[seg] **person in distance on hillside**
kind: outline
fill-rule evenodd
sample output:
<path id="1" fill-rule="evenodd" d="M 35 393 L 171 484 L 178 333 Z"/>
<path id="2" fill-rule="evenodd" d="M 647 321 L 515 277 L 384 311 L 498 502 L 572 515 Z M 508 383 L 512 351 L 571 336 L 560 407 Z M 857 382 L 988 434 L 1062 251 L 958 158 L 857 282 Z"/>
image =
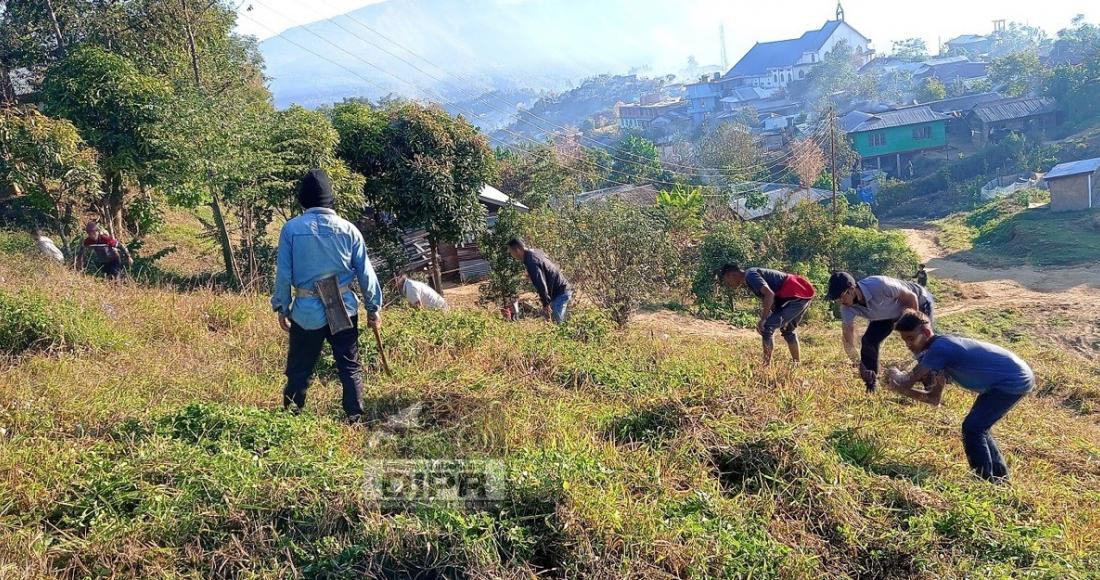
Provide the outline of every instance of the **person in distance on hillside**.
<path id="1" fill-rule="evenodd" d="M 915 276 L 915 281 L 921 286 L 927 288 L 928 284 L 928 275 L 925 264 L 920 264 L 918 271 Z"/>
<path id="2" fill-rule="evenodd" d="M 991 427 L 1034 388 L 1035 380 L 1032 368 L 1014 353 L 992 344 L 960 337 L 934 334 L 928 315 L 908 309 L 894 325 L 911 352 L 918 356 L 918 365 L 908 374 L 895 368 L 888 369 L 887 385 L 893 391 L 913 399 L 939 406 L 947 379 L 979 395 L 962 424 L 963 445 L 970 466 L 979 477 L 988 480 L 1007 480 L 1009 473 L 1004 460 L 991 434 Z M 925 383 L 929 390 L 918 390 L 913 387 L 918 383 Z"/>
<path id="3" fill-rule="evenodd" d="M 316 169 L 307 173 L 298 185 L 298 199 L 305 212 L 284 225 L 279 237 L 275 286 L 271 302 L 282 329 L 290 334 L 286 368 L 287 380 L 283 395 L 283 407 L 297 414 L 304 408 L 307 390 L 324 343 L 328 342 L 332 350 L 343 390 L 342 405 L 350 423 L 360 423 L 362 419 L 362 369 L 358 349 L 358 319 L 359 301 L 350 286 L 357 281 L 364 298 L 370 327 L 379 328 L 382 292 L 360 231 L 333 211 L 334 196 L 330 179 L 324 171 Z M 351 327 L 333 333 L 317 282 L 336 276 L 341 296 Z"/>
<path id="4" fill-rule="evenodd" d="M 934 298 L 925 288 L 917 284 L 884 276 L 871 276 L 858 281 L 848 272 L 834 272 L 830 278 L 826 300 L 839 301 L 843 328 L 843 347 L 852 362 L 859 365 L 860 375 L 866 386 L 868 392 L 875 392 L 879 368 L 879 357 L 881 345 L 893 331 L 894 324 L 907 309 L 917 310 L 927 315 L 930 319 L 934 319 Z M 854 319 L 858 316 L 867 319 L 869 323 L 861 341 L 861 348 L 856 351 Z"/>
<path id="5" fill-rule="evenodd" d="M 520 239 L 513 239 L 508 242 L 508 251 L 514 259 L 524 264 L 529 277 L 541 302 L 544 317 L 551 319 L 554 323 L 559 324 L 568 317 L 568 304 L 572 296 L 568 281 L 558 266 L 548 258 L 544 252 L 540 250 L 526 247 Z"/>
<path id="6" fill-rule="evenodd" d="M 752 267 L 743 270 L 739 265 L 730 263 L 723 266 L 718 272 L 719 278 L 724 286 L 731 288 L 747 287 L 754 294 L 762 300 L 761 314 L 756 329 L 762 335 L 763 349 L 763 362 L 765 366 L 770 365 L 774 347 L 773 337 L 776 330 L 780 331 L 787 344 L 793 361 L 800 362 L 800 351 L 797 331 L 815 295 L 815 291 L 811 283 L 799 275 L 764 268 Z"/>
<path id="7" fill-rule="evenodd" d="M 108 233 L 100 228 L 95 221 L 88 223 L 85 229 L 87 235 L 83 241 L 81 254 L 78 259 L 78 266 L 83 267 L 87 261 L 90 254 L 97 268 L 105 273 L 108 278 L 116 280 L 120 278 L 124 265 L 132 265 L 133 261 L 126 247 Z"/>
<path id="8" fill-rule="evenodd" d="M 404 295 L 410 305 L 417 309 L 425 308 L 431 310 L 446 310 L 448 306 L 444 298 L 427 284 L 412 279 L 405 273 L 400 273 L 394 280 L 394 285 L 398 291 Z"/>
<path id="9" fill-rule="evenodd" d="M 58 263 L 64 263 L 65 259 L 61 251 L 50 238 L 44 235 L 40 228 L 34 226 L 31 231 L 32 236 L 35 241 L 37 249 L 41 254 Z"/>

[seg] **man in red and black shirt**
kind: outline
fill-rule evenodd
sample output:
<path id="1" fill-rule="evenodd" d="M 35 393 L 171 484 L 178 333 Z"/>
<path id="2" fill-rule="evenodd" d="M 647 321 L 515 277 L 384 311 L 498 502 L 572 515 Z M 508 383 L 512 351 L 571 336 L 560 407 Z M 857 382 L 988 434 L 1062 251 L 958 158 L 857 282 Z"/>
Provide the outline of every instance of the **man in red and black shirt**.
<path id="1" fill-rule="evenodd" d="M 761 334 L 763 343 L 763 361 L 765 366 L 770 364 L 774 347 L 773 334 L 779 329 L 786 342 L 794 362 L 800 362 L 800 349 L 797 334 L 797 328 L 803 319 L 815 294 L 812 284 L 800 275 L 763 268 L 752 267 L 745 269 L 736 264 L 726 264 L 718 272 L 722 284 L 731 288 L 746 287 L 763 301 L 760 318 L 757 324 L 757 331 Z"/>
<path id="2" fill-rule="evenodd" d="M 111 279 L 119 279 L 124 263 L 128 264 L 132 261 L 125 246 L 106 232 L 100 229 L 96 222 L 90 222 L 86 227 L 86 236 L 83 242 L 82 263 L 87 260 L 88 254 L 93 257 L 92 262 Z"/>

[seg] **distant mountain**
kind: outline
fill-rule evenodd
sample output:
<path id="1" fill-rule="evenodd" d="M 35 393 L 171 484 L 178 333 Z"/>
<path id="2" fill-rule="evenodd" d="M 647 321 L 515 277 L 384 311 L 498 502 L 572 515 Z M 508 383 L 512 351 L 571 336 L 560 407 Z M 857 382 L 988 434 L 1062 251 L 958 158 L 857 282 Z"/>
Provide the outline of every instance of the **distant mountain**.
<path id="1" fill-rule="evenodd" d="M 698 38 L 673 33 L 695 25 L 677 3 L 655 0 L 387 0 L 328 20 L 294 28 L 260 44 L 277 105 L 300 104 L 313 107 L 354 96 L 377 98 L 390 93 L 433 100 L 464 101 L 492 91 L 556 91 L 576 85 L 581 79 L 601 73 L 622 73 L 632 70 L 681 70 Z M 389 42 L 370 30 L 378 31 L 428 61 L 422 60 Z M 717 41 L 709 39 L 701 44 L 716 53 Z M 401 57 L 386 54 L 378 45 Z"/>

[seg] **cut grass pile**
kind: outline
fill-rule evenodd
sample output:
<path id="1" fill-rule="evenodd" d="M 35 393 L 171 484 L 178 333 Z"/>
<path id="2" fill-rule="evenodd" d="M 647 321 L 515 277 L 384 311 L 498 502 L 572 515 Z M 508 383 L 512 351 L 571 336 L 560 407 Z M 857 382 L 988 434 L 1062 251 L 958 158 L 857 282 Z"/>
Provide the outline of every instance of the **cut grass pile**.
<path id="1" fill-rule="evenodd" d="M 1059 213 L 1051 212 L 1048 206 L 1026 209 L 1022 201 L 1014 196 L 989 202 L 975 210 L 954 214 L 934 223 L 939 230 L 938 241 L 947 250 L 958 252 L 957 256 L 974 263 L 996 266 L 1028 265 L 1037 266 L 1070 266 L 1100 262 L 1100 210 Z M 1033 203 L 1049 200 L 1049 194 L 1039 190 L 1028 190 L 1029 200 Z"/>
<path id="2" fill-rule="evenodd" d="M 941 410 L 906 403 L 886 393 L 868 397 L 842 356 L 838 328 L 818 325 L 805 329 L 803 366 L 790 368 L 779 351 L 775 370 L 759 369 L 757 340 L 698 338 L 614 330 L 604 318 L 584 310 L 561 329 L 537 322 L 507 323 L 485 312 L 387 310 L 383 330 L 395 377 L 368 372 L 365 400 L 376 418 L 414 409 L 401 429 L 356 429 L 340 423 L 339 387 L 330 358 L 322 364 L 305 414 L 296 418 L 278 411 L 286 340 L 262 298 L 117 286 L 12 258 L 0 263 L 0 277 L 51 307 L 68 302 L 121 338 L 108 357 L 95 348 L 33 352 L 0 365 L 0 423 L 6 435 L 0 444 L 0 576 L 370 577 L 530 578 L 533 574 L 560 577 L 806 578 L 811 577 L 1095 577 L 1100 567 L 1100 434 L 1094 417 L 1066 405 L 1067 390 L 1098 383 L 1095 363 L 1046 356 L 1050 349 L 1024 336 L 1014 343 L 1004 339 L 1017 320 L 981 325 L 988 313 L 942 319 L 957 330 L 995 333 L 1029 358 L 1049 388 L 1023 402 L 995 431 L 1015 473 L 1012 485 L 992 486 L 969 476 L 959 441 L 959 425 L 973 398 L 953 388 Z M 500 500 L 489 504 L 443 503 L 396 505 L 375 502 L 363 491 L 365 470 L 379 460 L 456 459 L 501 461 L 505 484 Z M 909 360 L 898 339 L 889 340 L 885 359 L 895 363 Z M 373 338 L 363 335 L 363 348 L 373 353 Z"/>

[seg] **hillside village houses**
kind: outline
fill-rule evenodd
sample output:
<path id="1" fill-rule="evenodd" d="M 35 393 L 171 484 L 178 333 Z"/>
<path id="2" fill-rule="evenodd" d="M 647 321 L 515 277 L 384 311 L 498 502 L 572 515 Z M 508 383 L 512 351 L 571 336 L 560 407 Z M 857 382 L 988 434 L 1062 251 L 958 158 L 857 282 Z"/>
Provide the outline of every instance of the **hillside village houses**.
<path id="1" fill-rule="evenodd" d="M 876 55 L 868 38 L 846 21 L 843 5 L 838 4 L 835 19 L 792 39 L 757 43 L 724 74 L 716 73 L 662 94 L 642 95 L 638 102 L 615 107 L 620 129 L 641 132 L 661 147 L 685 141 L 690 150 L 690 135 L 698 134 L 700 127 L 730 122 L 746 124 L 766 152 L 782 152 L 799 133 L 806 132 L 816 113 L 800 100 L 811 71 L 842 42 L 851 48 L 860 67 L 858 74 L 876 79 L 880 95 L 893 95 L 890 100 L 840 101 L 836 122 L 860 157 L 855 166 L 841 169 L 842 174 L 851 173 L 851 185 L 862 192 L 868 180 L 884 175 L 899 179 L 918 178 L 917 171 L 929 165 L 916 162 L 918 157 L 937 157 L 943 161 L 994 144 L 1014 133 L 1040 136 L 1060 122 L 1060 113 L 1054 100 L 1036 96 L 1007 97 L 990 86 L 990 61 L 1005 49 L 996 40 L 1005 29 L 1004 21 L 996 21 L 991 35 L 964 35 L 947 41 L 938 55 L 918 60 Z M 915 101 L 917 88 L 931 78 L 943 84 L 951 97 L 929 102 Z"/>

